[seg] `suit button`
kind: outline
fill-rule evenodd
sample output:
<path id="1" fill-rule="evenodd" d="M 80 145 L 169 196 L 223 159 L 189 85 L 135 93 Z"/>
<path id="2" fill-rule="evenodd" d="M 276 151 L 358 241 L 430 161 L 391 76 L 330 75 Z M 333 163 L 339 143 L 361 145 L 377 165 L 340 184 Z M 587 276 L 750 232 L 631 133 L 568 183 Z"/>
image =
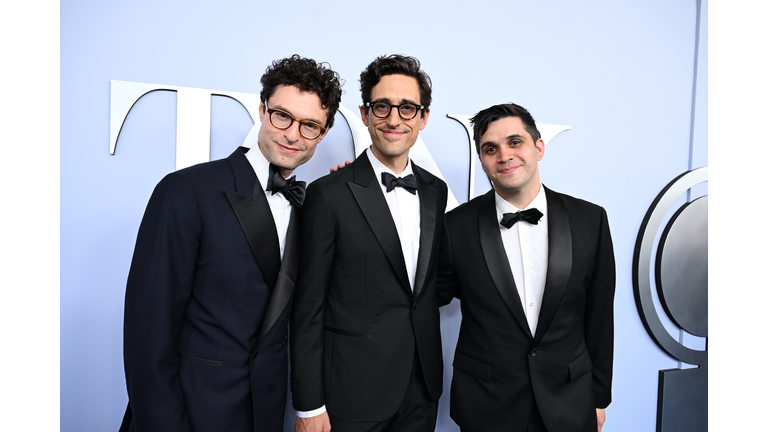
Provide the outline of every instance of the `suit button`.
<path id="1" fill-rule="evenodd" d="M 257 356 L 257 352 L 253 352 L 255 353 L 252 353 L 251 358 L 251 360 L 255 360 L 255 359 Z"/>
<path id="2" fill-rule="evenodd" d="M 532 349 L 529 353 L 530 356 L 532 357 L 536 356 L 537 352 L 535 349 Z"/>
<path id="3" fill-rule="evenodd" d="M 286 345 L 286 340 L 284 336 L 283 338 L 281 338 L 282 345 Z"/>

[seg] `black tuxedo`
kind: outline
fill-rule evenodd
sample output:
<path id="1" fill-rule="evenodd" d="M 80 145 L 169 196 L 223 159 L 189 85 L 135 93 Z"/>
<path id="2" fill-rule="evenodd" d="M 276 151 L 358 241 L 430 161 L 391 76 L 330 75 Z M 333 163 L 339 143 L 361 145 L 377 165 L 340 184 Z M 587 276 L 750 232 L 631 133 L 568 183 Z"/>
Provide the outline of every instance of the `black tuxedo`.
<path id="1" fill-rule="evenodd" d="M 613 300 L 615 288 L 615 267 L 612 243 L 605 211 L 601 207 L 545 188 L 548 211 L 549 258 L 545 286 L 536 334 L 532 335 L 524 313 L 500 235 L 493 190 L 453 210 L 446 215 L 442 244 L 438 298 L 445 304 L 455 297 L 461 299 L 462 321 L 453 364 L 454 370 L 451 392 L 451 416 L 464 431 L 525 431 L 535 401 L 548 432 L 593 432 L 597 430 L 595 408 L 605 408 L 611 401 L 613 342 Z"/>
<path id="2" fill-rule="evenodd" d="M 298 411 L 308 411 L 325 405 L 331 418 L 349 422 L 379 422 L 393 416 L 404 398 L 415 359 L 419 360 L 428 392 L 433 401 L 437 401 L 442 391 L 442 362 L 439 313 L 435 292 L 437 276 L 438 250 L 447 196 L 445 183 L 414 164 L 413 171 L 417 181 L 420 206 L 420 244 L 413 292 L 410 285 L 396 227 L 367 153 L 347 167 L 317 180 L 309 186 L 302 214 L 302 257 L 291 322 L 291 382 L 294 406 Z"/>
<path id="3" fill-rule="evenodd" d="M 201 164 L 169 174 L 157 185 L 150 199 L 140 227 L 126 289 L 124 331 L 124 358 L 129 407 L 123 427 L 131 431 L 224 431 L 229 432 L 282 431 L 287 390 L 287 333 L 293 284 L 298 266 L 298 214 L 293 210 L 281 265 L 277 232 L 263 189 L 241 147 L 226 159 Z"/>

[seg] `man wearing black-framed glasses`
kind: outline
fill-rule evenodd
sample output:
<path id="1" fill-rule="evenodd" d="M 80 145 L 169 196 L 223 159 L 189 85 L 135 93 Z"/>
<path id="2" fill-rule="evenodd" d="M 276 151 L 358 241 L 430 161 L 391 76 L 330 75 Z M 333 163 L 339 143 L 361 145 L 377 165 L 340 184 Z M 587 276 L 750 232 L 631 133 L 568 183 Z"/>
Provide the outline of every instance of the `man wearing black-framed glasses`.
<path id="1" fill-rule="evenodd" d="M 364 105 L 366 109 L 370 109 L 374 116 L 378 118 L 385 119 L 390 115 L 392 108 L 396 108 L 400 118 L 405 121 L 413 119 L 421 111 L 425 110 L 424 106 L 406 102 L 399 105 L 393 105 L 386 101 L 377 101 L 375 102 L 366 102 Z"/>
<path id="2" fill-rule="evenodd" d="M 295 168 L 309 160 L 332 124 L 341 99 L 341 79 L 328 65 L 295 55 L 272 63 L 261 78 L 261 93 L 257 145 L 237 148 L 228 158 L 192 166 L 167 175 L 155 188 L 140 226 L 126 289 L 124 332 L 124 359 L 129 405 L 120 431 L 209 432 L 282 432 L 287 391 L 287 340 L 291 298 L 299 260 L 298 208 L 304 203 L 304 185 L 291 176 Z"/>
<path id="3" fill-rule="evenodd" d="M 297 412 L 296 432 L 397 431 L 432 432 L 435 426 L 438 400 L 442 391 L 442 357 L 439 316 L 435 290 L 439 239 L 447 198 L 447 184 L 410 161 L 409 152 L 428 122 L 432 83 L 416 58 L 397 55 L 379 57 L 361 73 L 362 119 L 369 131 L 373 144 L 349 166 L 316 181 L 309 186 L 302 221 L 302 263 L 297 282 L 291 322 L 291 368 L 293 404 Z"/>

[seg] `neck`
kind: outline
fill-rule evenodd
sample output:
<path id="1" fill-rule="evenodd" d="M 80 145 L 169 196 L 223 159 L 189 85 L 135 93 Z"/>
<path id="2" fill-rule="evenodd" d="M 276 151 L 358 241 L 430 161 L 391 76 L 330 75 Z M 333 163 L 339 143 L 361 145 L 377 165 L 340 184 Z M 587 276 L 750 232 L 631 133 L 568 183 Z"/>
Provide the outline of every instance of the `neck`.
<path id="1" fill-rule="evenodd" d="M 517 190 L 519 191 L 506 191 L 495 188 L 494 189 L 503 199 L 518 209 L 525 209 L 537 196 L 542 186 L 539 182 L 538 186 L 528 191 Z"/>
<path id="2" fill-rule="evenodd" d="M 290 169 L 282 167 L 275 163 L 269 160 L 269 159 L 260 145 L 257 147 L 263 156 L 267 161 L 269 163 L 273 165 L 278 168 L 279 171 L 283 178 L 287 179 L 291 176 L 294 169 Z"/>
<path id="3" fill-rule="evenodd" d="M 286 179 L 290 178 L 294 170 L 290 169 L 282 168 L 283 167 L 278 167 L 281 175 L 284 179 Z"/>
<path id="4" fill-rule="evenodd" d="M 375 146 L 371 146 L 371 149 L 374 156 L 380 162 L 394 173 L 399 175 L 404 171 L 408 163 L 409 159 L 409 153 L 407 150 L 405 153 L 395 156 L 388 156 L 380 152 Z"/>

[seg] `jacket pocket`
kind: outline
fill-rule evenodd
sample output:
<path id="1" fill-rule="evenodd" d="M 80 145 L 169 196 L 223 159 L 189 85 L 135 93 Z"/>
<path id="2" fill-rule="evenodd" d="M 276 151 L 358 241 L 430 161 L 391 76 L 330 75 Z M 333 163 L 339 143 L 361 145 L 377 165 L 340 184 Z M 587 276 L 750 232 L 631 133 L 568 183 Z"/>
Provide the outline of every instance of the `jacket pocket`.
<path id="1" fill-rule="evenodd" d="M 184 360 L 195 362 L 212 366 L 222 366 L 224 362 L 220 361 L 212 360 L 200 358 L 180 353 L 177 353 L 178 358 Z"/>
<path id="2" fill-rule="evenodd" d="M 586 351 L 568 365 L 570 376 L 571 383 L 592 370 L 592 363 L 588 351 Z"/>
<path id="3" fill-rule="evenodd" d="M 590 254 L 589 256 L 582 258 L 572 260 L 571 272 L 575 272 L 586 268 L 592 265 L 594 261 L 594 256 Z"/>
<path id="4" fill-rule="evenodd" d="M 368 338 L 372 338 L 372 334 L 367 334 L 350 332 L 334 328 L 328 326 L 324 326 L 324 329 L 327 331 L 338 334 L 351 337 Z"/>
<path id="5" fill-rule="evenodd" d="M 453 366 L 458 369 L 485 381 L 491 382 L 491 366 L 485 363 L 467 356 L 460 352 L 456 351 L 453 363 Z"/>

